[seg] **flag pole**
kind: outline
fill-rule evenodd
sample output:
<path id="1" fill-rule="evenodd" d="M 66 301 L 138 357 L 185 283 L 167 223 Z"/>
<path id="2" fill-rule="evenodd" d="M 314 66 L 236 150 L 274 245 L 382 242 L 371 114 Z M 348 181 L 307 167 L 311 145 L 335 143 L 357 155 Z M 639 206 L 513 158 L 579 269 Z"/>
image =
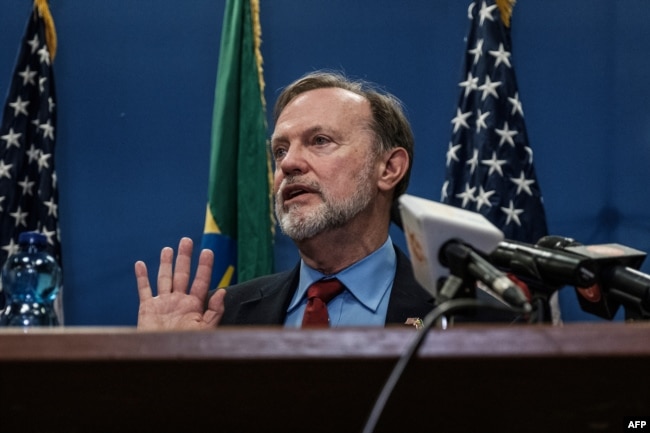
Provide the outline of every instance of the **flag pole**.
<path id="1" fill-rule="evenodd" d="M 51 14 L 47 0 L 34 0 L 34 4 L 39 13 L 43 19 L 45 26 L 46 37 L 46 41 L 50 55 L 51 60 L 53 61 L 55 57 L 57 48 L 57 37 L 56 30 L 53 18 Z"/>

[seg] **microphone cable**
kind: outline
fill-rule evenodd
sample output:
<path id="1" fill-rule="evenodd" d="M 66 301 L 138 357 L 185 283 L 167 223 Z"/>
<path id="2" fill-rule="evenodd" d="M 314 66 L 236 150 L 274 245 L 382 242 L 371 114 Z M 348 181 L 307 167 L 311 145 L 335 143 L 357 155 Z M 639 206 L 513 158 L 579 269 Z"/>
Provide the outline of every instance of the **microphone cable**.
<path id="1" fill-rule="evenodd" d="M 403 373 L 415 354 L 421 346 L 428 332 L 440 318 L 450 313 L 471 308 L 477 309 L 482 308 L 526 314 L 526 311 L 509 306 L 493 304 L 475 299 L 462 298 L 458 299 L 452 299 L 442 303 L 423 318 L 422 328 L 417 333 L 405 352 L 401 355 L 384 385 L 371 411 L 362 431 L 362 433 L 373 433 L 387 403 L 395 387 L 399 381 Z"/>

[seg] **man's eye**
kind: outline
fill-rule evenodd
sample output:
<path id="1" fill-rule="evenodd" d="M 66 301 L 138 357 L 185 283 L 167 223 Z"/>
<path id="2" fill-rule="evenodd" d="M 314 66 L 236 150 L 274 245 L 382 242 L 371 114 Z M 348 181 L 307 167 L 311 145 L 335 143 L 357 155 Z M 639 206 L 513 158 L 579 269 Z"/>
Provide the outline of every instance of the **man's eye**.
<path id="1" fill-rule="evenodd" d="M 286 154 L 286 149 L 282 148 L 278 148 L 273 150 L 273 155 L 276 160 L 282 159 Z"/>
<path id="2" fill-rule="evenodd" d="M 321 145 L 329 143 L 330 140 L 326 137 L 322 136 L 318 136 L 314 138 L 314 143 L 318 145 Z"/>

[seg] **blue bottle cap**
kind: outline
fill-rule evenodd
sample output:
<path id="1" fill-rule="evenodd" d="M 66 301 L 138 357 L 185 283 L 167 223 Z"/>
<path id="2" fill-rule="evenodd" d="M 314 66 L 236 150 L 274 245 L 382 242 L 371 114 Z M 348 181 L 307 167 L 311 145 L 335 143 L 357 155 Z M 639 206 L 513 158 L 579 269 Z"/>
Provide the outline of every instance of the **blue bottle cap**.
<path id="1" fill-rule="evenodd" d="M 23 232 L 19 234 L 19 238 L 18 240 L 19 244 L 24 245 L 36 245 L 43 246 L 47 245 L 47 237 L 43 234 L 39 232 L 32 231 L 30 232 Z"/>

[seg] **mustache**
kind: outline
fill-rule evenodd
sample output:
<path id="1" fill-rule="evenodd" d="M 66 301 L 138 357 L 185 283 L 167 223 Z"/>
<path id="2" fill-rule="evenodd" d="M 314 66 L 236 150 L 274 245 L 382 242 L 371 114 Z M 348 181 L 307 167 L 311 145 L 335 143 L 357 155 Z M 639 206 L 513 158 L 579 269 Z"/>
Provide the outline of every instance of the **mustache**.
<path id="1" fill-rule="evenodd" d="M 304 186 L 304 187 L 312 192 L 320 194 L 322 193 L 320 184 L 316 181 L 304 179 L 302 176 L 287 176 L 281 182 L 276 193 L 276 200 L 281 203 L 284 202 L 284 192 L 286 188 L 296 185 Z"/>

